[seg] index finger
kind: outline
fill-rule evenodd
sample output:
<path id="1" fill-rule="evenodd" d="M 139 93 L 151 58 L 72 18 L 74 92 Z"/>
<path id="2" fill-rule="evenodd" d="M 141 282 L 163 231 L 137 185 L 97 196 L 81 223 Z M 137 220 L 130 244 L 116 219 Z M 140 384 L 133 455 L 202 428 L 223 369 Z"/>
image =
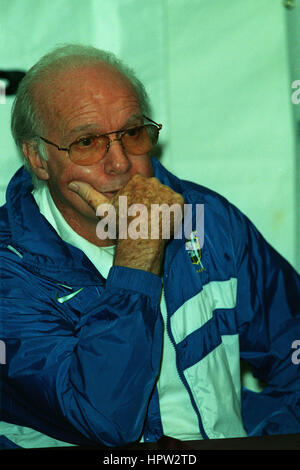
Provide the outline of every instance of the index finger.
<path id="1" fill-rule="evenodd" d="M 89 184 L 85 182 L 79 181 L 72 181 L 68 186 L 69 189 L 77 194 L 86 202 L 96 211 L 98 206 L 103 203 L 107 203 L 109 200 L 102 194 L 96 190 Z"/>

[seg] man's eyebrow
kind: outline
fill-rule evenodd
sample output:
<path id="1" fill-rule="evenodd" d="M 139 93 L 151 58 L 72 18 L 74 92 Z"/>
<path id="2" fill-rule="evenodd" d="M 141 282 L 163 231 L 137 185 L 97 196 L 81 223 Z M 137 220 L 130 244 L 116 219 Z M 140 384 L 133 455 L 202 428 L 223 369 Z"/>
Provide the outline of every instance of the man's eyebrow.
<path id="1" fill-rule="evenodd" d="M 140 114 L 136 114 L 131 116 L 130 116 L 126 123 L 122 128 L 125 128 L 132 124 L 132 123 L 141 124 L 143 120 L 143 116 Z"/>
<path id="2" fill-rule="evenodd" d="M 80 132 L 91 130 L 99 130 L 99 124 L 95 123 L 89 123 L 87 124 L 78 126 L 70 130 L 70 131 L 68 134 L 68 136 L 72 137 L 71 136 Z"/>

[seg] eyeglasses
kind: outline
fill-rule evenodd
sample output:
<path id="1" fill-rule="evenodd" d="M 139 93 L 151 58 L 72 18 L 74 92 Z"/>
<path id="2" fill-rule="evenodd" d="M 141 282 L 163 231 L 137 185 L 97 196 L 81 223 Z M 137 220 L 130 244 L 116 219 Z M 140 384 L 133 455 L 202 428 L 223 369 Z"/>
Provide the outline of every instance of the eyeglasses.
<path id="1" fill-rule="evenodd" d="M 162 128 L 162 124 L 158 124 L 146 116 L 142 116 L 152 123 L 138 126 L 131 128 L 111 132 L 101 135 L 90 135 L 81 137 L 70 144 L 70 146 L 65 148 L 58 145 L 41 136 L 37 136 L 45 142 L 56 147 L 58 150 L 68 152 L 69 157 L 72 162 L 82 166 L 93 165 L 102 159 L 108 151 L 113 141 L 120 141 L 123 148 L 128 154 L 137 155 L 142 155 L 148 153 L 158 141 L 159 132 Z M 110 134 L 116 134 L 115 138 L 111 140 Z"/>

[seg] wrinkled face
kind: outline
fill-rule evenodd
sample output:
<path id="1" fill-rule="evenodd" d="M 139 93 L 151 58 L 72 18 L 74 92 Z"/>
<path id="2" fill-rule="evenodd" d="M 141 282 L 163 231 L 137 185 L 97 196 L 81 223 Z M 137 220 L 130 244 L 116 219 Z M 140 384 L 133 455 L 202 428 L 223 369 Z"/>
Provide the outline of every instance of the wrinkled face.
<path id="1" fill-rule="evenodd" d="M 136 92 L 126 78 L 110 66 L 102 64 L 82 67 L 76 70 L 60 71 L 52 82 L 52 86 L 45 89 L 40 86 L 36 93 L 36 100 L 47 129 L 45 137 L 61 147 L 67 147 L 78 138 L 93 134 L 102 134 L 141 124 L 142 115 Z M 88 166 L 81 166 L 70 161 L 67 152 L 58 150 L 53 146 L 46 144 L 49 159 L 43 165 L 47 173 L 47 180 L 53 199 L 65 218 L 84 217 L 88 219 L 95 219 L 95 211 L 75 193 L 68 189 L 68 184 L 74 180 L 87 182 L 107 197 L 112 197 L 112 193 L 125 186 L 133 175 L 138 174 L 148 177 L 153 175 L 150 156 L 146 154 L 137 156 L 126 154 L 118 141 L 112 143 L 108 152 L 99 162 Z"/>

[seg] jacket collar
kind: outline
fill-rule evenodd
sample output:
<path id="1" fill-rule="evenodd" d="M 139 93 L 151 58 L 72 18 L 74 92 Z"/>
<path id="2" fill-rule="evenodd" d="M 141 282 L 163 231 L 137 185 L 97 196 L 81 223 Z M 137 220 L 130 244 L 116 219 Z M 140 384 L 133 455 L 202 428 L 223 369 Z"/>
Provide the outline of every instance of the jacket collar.
<path id="1" fill-rule="evenodd" d="M 57 234 L 53 228 L 39 211 L 38 207 L 31 193 L 33 188 L 30 175 L 23 166 L 16 173 L 9 184 L 6 193 L 8 220 L 11 231 L 11 239 L 7 242 L 23 255 L 22 261 L 32 271 L 37 272 L 46 277 L 53 278 L 58 281 L 65 284 L 73 285 L 77 282 L 87 284 L 95 282 L 95 278 L 104 281 L 99 273 L 82 251 L 63 241 Z M 56 278 L 59 271 L 59 279 Z"/>

